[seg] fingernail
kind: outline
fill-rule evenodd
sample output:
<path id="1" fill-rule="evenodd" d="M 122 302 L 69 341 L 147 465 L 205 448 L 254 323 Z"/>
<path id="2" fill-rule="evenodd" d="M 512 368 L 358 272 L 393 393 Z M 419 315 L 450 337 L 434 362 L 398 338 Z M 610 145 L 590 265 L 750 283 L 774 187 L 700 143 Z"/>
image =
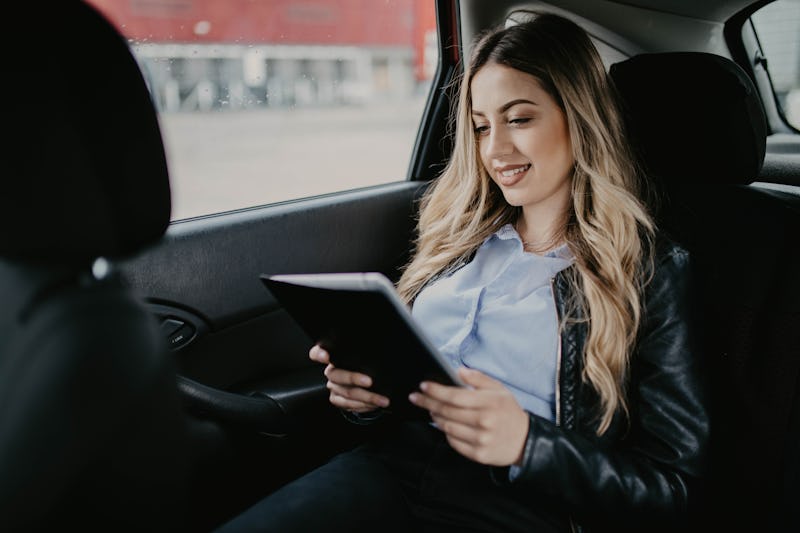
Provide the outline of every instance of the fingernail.
<path id="1" fill-rule="evenodd" d="M 419 387 L 421 389 L 419 390 L 426 391 L 428 388 L 428 382 L 422 382 Z"/>
<path id="2" fill-rule="evenodd" d="M 378 402 L 378 405 L 385 408 L 389 406 L 390 402 L 389 399 L 385 398 L 381 398 Z"/>
<path id="3" fill-rule="evenodd" d="M 420 395 L 418 393 L 414 392 L 413 392 L 409 394 L 409 400 L 410 402 L 415 404 L 418 402 L 419 398 Z"/>
<path id="4" fill-rule="evenodd" d="M 366 376 L 360 376 L 357 380 L 359 385 L 366 386 L 370 386 L 371 382 L 370 378 Z"/>

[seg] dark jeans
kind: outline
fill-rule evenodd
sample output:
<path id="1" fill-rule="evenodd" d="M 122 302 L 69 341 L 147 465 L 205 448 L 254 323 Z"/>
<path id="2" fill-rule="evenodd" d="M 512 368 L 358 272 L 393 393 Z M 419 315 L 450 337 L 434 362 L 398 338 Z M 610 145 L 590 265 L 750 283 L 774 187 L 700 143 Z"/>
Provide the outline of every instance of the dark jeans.
<path id="1" fill-rule="evenodd" d="M 488 467 L 472 462 L 453 451 L 440 431 L 423 422 L 401 424 L 382 439 L 336 456 L 328 463 L 283 487 L 220 528 L 217 533 L 238 531 L 303 532 L 359 531 L 382 532 L 452 531 L 457 532 L 522 532 L 559 531 L 567 528 L 567 521 L 540 497 L 519 487 L 500 487 L 491 480 Z"/>

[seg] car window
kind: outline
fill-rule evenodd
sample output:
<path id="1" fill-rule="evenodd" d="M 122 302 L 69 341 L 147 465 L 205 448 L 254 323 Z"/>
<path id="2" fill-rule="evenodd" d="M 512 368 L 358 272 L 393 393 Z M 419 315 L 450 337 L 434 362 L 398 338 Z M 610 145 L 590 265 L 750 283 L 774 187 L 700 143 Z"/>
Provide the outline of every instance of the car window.
<path id="1" fill-rule="evenodd" d="M 407 177 L 409 162 L 431 80 L 437 64 L 435 5 L 432 0 L 324 0 L 256 2 L 245 0 L 90 0 L 128 39 L 158 109 L 173 188 L 173 220 L 401 180 Z"/>
<path id="2" fill-rule="evenodd" d="M 800 0 L 778 0 L 764 6 L 752 15 L 751 22 L 767 67 L 779 109 L 785 120 L 794 128 L 800 128 Z"/>

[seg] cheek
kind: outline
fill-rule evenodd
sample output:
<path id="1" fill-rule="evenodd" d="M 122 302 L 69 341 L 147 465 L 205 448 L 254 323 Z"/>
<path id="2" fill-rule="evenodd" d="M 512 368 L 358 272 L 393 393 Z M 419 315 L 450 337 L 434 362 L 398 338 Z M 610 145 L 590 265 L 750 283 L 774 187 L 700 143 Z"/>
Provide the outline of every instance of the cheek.
<path id="1" fill-rule="evenodd" d="M 480 162 L 483 168 L 491 175 L 490 168 L 491 170 L 491 162 L 488 156 L 486 148 L 487 143 L 480 141 L 476 141 L 476 148 Z"/>
<path id="2" fill-rule="evenodd" d="M 486 164 L 486 144 L 483 139 L 476 139 L 475 144 L 476 148 L 479 158 L 484 165 Z"/>
<path id="3" fill-rule="evenodd" d="M 573 165 L 574 161 L 571 139 L 568 128 L 566 124 L 562 122 L 561 126 L 560 137 L 559 135 L 563 157 L 568 160 L 569 167 Z"/>
<path id="4" fill-rule="evenodd" d="M 538 146 L 540 155 L 547 155 L 550 165 L 557 168 L 571 168 L 574 162 L 570 138 L 566 131 L 558 131 L 551 135 L 543 138 Z"/>
<path id="5" fill-rule="evenodd" d="M 571 169 L 574 167 L 575 163 L 572 147 L 570 139 L 568 135 L 566 135 L 562 146 L 563 152 L 562 152 L 565 166 Z"/>

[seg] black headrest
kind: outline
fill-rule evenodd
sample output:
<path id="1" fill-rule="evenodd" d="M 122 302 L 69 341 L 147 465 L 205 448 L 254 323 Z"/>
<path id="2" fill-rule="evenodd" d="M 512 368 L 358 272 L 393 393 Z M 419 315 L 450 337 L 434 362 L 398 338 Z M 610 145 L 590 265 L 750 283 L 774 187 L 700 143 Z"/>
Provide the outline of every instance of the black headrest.
<path id="1" fill-rule="evenodd" d="M 132 254 L 161 237 L 170 220 L 170 195 L 167 167 L 155 110 L 142 75 L 125 40 L 109 22 L 87 4 L 72 0 L 48 3 L 44 14 L 41 7 L 24 7 L 36 29 L 9 39 L 3 63 L 3 123 L 5 133 L 0 211 L 0 257 L 58 264 L 84 264 L 98 256 L 120 257 Z"/>
<path id="2" fill-rule="evenodd" d="M 767 128 L 764 113 L 753 83 L 738 65 L 726 58 L 712 54 L 695 52 L 674 52 L 639 55 L 611 66 L 610 74 L 622 99 L 623 107 L 627 115 L 632 140 L 638 148 L 649 172 L 667 182 L 682 181 L 697 183 L 750 183 L 756 179 L 764 161 Z"/>

